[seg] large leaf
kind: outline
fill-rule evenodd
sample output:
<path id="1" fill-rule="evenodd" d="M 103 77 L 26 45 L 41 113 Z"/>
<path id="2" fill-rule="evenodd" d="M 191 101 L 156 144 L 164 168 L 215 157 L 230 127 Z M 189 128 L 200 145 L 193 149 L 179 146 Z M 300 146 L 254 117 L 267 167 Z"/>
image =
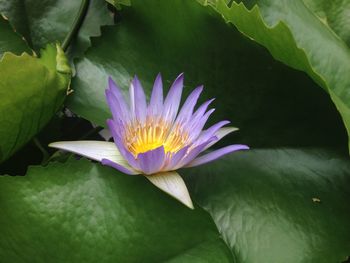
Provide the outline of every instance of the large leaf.
<path id="1" fill-rule="evenodd" d="M 340 37 L 345 41 L 349 47 L 350 45 L 350 26 L 349 28 L 350 20 L 350 1 L 346 0 L 335 0 L 331 1 L 323 0 L 303 0 L 307 7 L 309 7 L 319 18 L 324 24 L 328 26 Z"/>
<path id="2" fill-rule="evenodd" d="M 186 178 L 194 200 L 207 210 L 212 216 L 225 240 L 230 247 L 238 262 L 251 263 L 255 262 L 264 263 L 280 262 L 289 263 L 306 263 L 315 262 L 319 263 L 342 262 L 350 255 L 350 162 L 346 154 L 341 155 L 329 150 L 275 149 L 277 150 L 253 150 L 234 154 L 230 157 L 196 169 L 182 171 Z"/>
<path id="3" fill-rule="evenodd" d="M 77 75 L 72 85 L 74 90 L 68 105 L 75 112 L 91 121 L 103 126 L 110 113 L 106 105 L 104 92 L 106 88 L 108 75 L 112 76 L 126 92 L 132 75 L 137 74 L 149 93 L 156 74 L 162 71 L 165 85 L 167 88 L 180 72 L 185 72 L 185 94 L 197 85 L 204 84 L 205 88 L 203 93 L 206 98 L 216 97 L 214 120 L 229 119 L 242 131 L 241 137 L 236 140 L 253 146 L 282 145 L 319 145 L 346 144 L 346 139 L 340 119 L 326 93 L 319 89 L 303 73 L 292 70 L 273 60 L 265 50 L 247 39 L 229 25 L 225 24 L 222 18 L 211 9 L 202 6 L 194 1 L 177 0 L 165 1 L 149 0 L 146 5 L 141 1 L 134 0 L 131 7 L 123 7 L 120 13 L 122 20 L 117 26 L 103 28 L 102 37 L 93 39 L 93 45 L 76 65 Z"/>
<path id="4" fill-rule="evenodd" d="M 71 47 L 70 52 L 70 57 L 82 56 L 86 49 L 91 46 L 90 37 L 96 37 L 101 35 L 101 25 L 110 25 L 114 24 L 114 14 L 110 13 L 107 8 L 106 3 L 102 0 L 90 0 L 90 4 L 86 15 L 83 23 L 79 29 L 79 32 L 77 36 L 74 40 Z M 68 2 L 67 0 L 64 2 Z"/>
<path id="5" fill-rule="evenodd" d="M 19 55 L 23 52 L 30 52 L 30 50 L 26 43 L 21 37 L 20 35 L 16 33 L 12 27 L 10 25 L 6 18 L 0 15 L 0 58 L 2 57 L 3 53 L 7 51 L 12 52 L 15 54 Z"/>
<path id="6" fill-rule="evenodd" d="M 244 34 L 253 39 L 267 48 L 275 58 L 294 68 L 305 71 L 321 86 L 328 91 L 332 99 L 342 116 L 349 135 L 350 131 L 350 94 L 349 90 L 350 84 L 350 51 L 348 47 L 336 34 L 310 11 L 305 5 L 302 0 L 296 0 L 292 3 L 288 0 L 267 0 L 247 1 L 252 7 L 252 3 L 257 3 L 250 11 L 241 3 L 232 2 L 230 9 L 223 0 L 208 1 L 228 22 L 232 23 Z"/>
<path id="7" fill-rule="evenodd" d="M 232 255 L 220 237 L 209 215 L 201 209 L 190 210 L 178 202 L 157 189 L 142 176 L 129 176 L 107 167 L 84 160 L 77 161 L 71 160 L 64 164 L 51 164 L 47 167 L 32 167 L 25 177 L 0 176 L 0 256 L 2 262 L 75 262 L 187 262 L 233 262 Z"/>
<path id="8" fill-rule="evenodd" d="M 38 50 L 48 43 L 56 41 L 62 42 L 69 31 L 78 12 L 81 1 L 59 0 L 60 1 L 52 0 L 45 1 L 35 0 L 14 0 L 10 1 L 4 0 L 0 0 L 0 12 L 5 14 L 9 19 L 11 23 L 19 33 L 23 35 L 34 49 Z M 113 24 L 113 18 L 107 10 L 105 1 L 101 0 L 91 0 L 87 15 L 77 37 L 75 50 L 79 49 L 79 54 L 90 45 L 90 36 L 98 36 L 100 33 L 100 26 L 103 25 Z"/>
<path id="9" fill-rule="evenodd" d="M 24 52 L 21 56 L 17 56 L 12 53 L 6 52 L 0 60 L 0 154 L 0 162 L 7 158 L 28 141 L 45 125 L 62 105 L 64 99 L 69 85 L 71 76 L 69 67 L 65 56 L 59 46 L 48 45 L 46 49 L 42 51 L 40 58 L 33 57 Z"/>

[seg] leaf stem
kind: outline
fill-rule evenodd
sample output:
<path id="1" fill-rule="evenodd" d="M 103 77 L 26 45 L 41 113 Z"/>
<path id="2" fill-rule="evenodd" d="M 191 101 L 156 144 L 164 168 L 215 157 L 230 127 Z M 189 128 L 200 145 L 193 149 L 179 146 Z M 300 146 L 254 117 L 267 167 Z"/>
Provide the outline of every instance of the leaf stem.
<path id="1" fill-rule="evenodd" d="M 49 158 L 50 156 L 48 152 L 46 150 L 42 145 L 38 138 L 34 136 L 33 141 L 36 146 L 41 152 L 43 156 L 42 159 L 42 163 L 46 162 Z"/>
<path id="2" fill-rule="evenodd" d="M 86 15 L 88 8 L 90 0 L 82 0 L 79 10 L 71 28 L 67 35 L 62 44 L 62 49 L 66 52 L 74 37 L 75 37 L 79 30 Z"/>

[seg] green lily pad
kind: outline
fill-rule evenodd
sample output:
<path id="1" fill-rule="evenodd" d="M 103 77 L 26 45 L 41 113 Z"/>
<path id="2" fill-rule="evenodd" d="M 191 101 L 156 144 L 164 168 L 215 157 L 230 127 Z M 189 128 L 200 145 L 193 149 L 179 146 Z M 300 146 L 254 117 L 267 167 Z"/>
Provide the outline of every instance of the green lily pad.
<path id="1" fill-rule="evenodd" d="M 350 254 L 350 162 L 346 153 L 340 154 L 332 150 L 310 149 L 286 149 L 279 149 L 253 150 L 235 153 L 228 157 L 196 169 L 182 171 L 191 191 L 194 200 L 210 213 L 224 239 L 231 249 L 237 262 L 251 263 L 255 262 L 264 263 L 278 262 L 291 263 L 318 262 L 316 263 L 343 262 Z"/>
<path id="2" fill-rule="evenodd" d="M 42 51 L 40 58 L 33 57 L 24 52 L 20 57 L 8 52 L 4 54 L 0 61 L 0 135 L 1 139 L 0 144 L 0 162 L 6 159 L 27 142 L 46 124 L 62 105 L 66 95 L 70 82 L 71 74 L 70 69 L 65 56 L 59 46 L 48 45 L 46 49 Z"/>
<path id="3" fill-rule="evenodd" d="M 139 262 L 199 262 L 215 262 L 219 263 L 234 262 L 231 253 L 219 235 L 216 228 L 209 215 L 198 207 L 194 210 L 189 209 L 156 188 L 141 176 L 129 176 L 107 167 L 92 163 L 87 160 L 71 160 L 63 164 L 53 163 L 46 167 L 31 167 L 25 177 L 0 176 L 0 205 L 1 209 L 0 222 L 0 253 L 2 262 L 31 262 L 34 258 L 36 262 Z"/>

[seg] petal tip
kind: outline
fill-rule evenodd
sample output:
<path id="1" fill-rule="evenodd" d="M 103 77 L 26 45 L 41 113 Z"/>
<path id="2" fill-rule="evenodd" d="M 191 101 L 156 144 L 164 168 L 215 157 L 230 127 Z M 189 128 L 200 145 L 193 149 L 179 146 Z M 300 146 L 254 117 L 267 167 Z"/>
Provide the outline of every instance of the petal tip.
<path id="1" fill-rule="evenodd" d="M 136 84 L 140 83 L 140 81 L 137 75 L 135 74 L 132 80 L 132 83 Z"/>
<path id="2" fill-rule="evenodd" d="M 113 119 L 108 119 L 107 118 L 106 123 L 110 130 L 111 130 L 111 127 L 109 126 L 113 125 Z"/>
<path id="3" fill-rule="evenodd" d="M 189 194 L 188 190 L 182 178 L 177 172 L 173 171 L 168 171 L 170 172 L 166 172 L 150 175 L 145 175 L 146 178 L 153 184 L 161 190 L 163 191 L 177 200 L 186 206 L 191 209 L 194 209 L 194 206 Z"/>
<path id="4" fill-rule="evenodd" d="M 182 83 L 183 83 L 184 79 L 184 73 L 183 72 L 179 74 L 176 78 L 174 82 L 175 83 L 179 82 Z"/>
<path id="5" fill-rule="evenodd" d="M 162 85 L 162 76 L 160 72 L 159 72 L 156 77 L 154 82 L 154 86 L 161 85 Z"/>
<path id="6" fill-rule="evenodd" d="M 243 150 L 249 150 L 250 148 L 249 146 L 240 144 L 233 144 L 235 145 L 230 145 L 226 147 L 223 148 L 227 148 L 231 150 L 231 152 L 233 152 Z"/>
<path id="7" fill-rule="evenodd" d="M 116 84 L 110 75 L 109 77 L 108 75 L 108 85 L 109 89 L 113 89 L 111 88 L 116 86 Z"/>
<path id="8" fill-rule="evenodd" d="M 49 142 L 48 147 L 54 148 L 57 148 L 57 146 L 59 142 L 52 142 L 54 143 L 50 143 Z"/>

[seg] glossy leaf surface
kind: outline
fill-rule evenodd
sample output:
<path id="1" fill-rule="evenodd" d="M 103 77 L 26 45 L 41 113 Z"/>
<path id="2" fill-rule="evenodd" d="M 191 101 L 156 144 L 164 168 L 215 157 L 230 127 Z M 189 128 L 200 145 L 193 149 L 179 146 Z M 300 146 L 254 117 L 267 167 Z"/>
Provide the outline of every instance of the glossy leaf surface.
<path id="1" fill-rule="evenodd" d="M 65 56 L 59 46 L 48 45 L 46 49 L 41 52 L 41 58 L 33 57 L 24 52 L 21 56 L 17 56 L 11 53 L 5 53 L 1 59 L 0 64 L 0 137 L 2 138 L 0 142 L 0 162 L 6 159 L 10 156 L 31 139 L 47 123 L 62 105 L 69 87 L 71 75 L 70 69 Z"/>
<path id="2" fill-rule="evenodd" d="M 92 163 L 86 160 L 71 160 L 64 164 L 54 163 L 45 168 L 35 167 L 31 168 L 25 177 L 0 176 L 0 205 L 2 212 L 0 216 L 0 256 L 6 262 L 28 262 L 35 258 L 35 262 L 168 262 L 218 262 L 234 262 L 229 250 L 220 237 L 209 215 L 201 209 L 190 210 L 155 187 L 144 176 L 130 176 L 120 173 L 113 169 Z"/>
<path id="3" fill-rule="evenodd" d="M 237 261 L 247 263 L 254 262 L 269 263 L 274 262 L 297 263 L 315 262 L 324 263 L 345 261 L 350 252 L 350 209 L 348 201 L 350 197 L 350 162 L 346 154 L 339 154 L 333 150 L 307 149 L 280 149 L 254 150 L 236 153 L 225 159 L 195 169 L 182 171 L 194 199 L 211 214 L 225 240 L 230 247 Z"/>

